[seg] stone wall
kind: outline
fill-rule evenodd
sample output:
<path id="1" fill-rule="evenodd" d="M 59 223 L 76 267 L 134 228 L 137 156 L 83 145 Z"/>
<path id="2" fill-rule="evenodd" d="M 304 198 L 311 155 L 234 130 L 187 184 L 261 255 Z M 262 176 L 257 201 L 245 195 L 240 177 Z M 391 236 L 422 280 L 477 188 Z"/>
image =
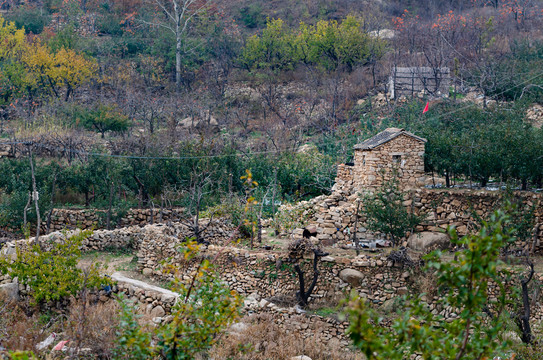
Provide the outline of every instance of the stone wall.
<path id="1" fill-rule="evenodd" d="M 281 322 L 298 322 L 302 336 L 311 336 L 311 332 L 318 328 L 326 328 L 322 333 L 323 339 L 335 339 L 345 341 L 344 335 L 345 324 L 334 320 L 323 318 L 310 318 L 305 323 L 298 321 L 298 315 L 293 308 L 282 308 L 273 304 L 277 299 L 292 298 L 298 288 L 298 281 L 285 253 L 261 250 L 255 251 L 240 248 L 212 244 L 203 250 L 202 255 L 216 264 L 219 276 L 231 288 L 247 298 L 246 307 L 247 314 L 259 314 L 265 312 L 272 312 L 275 319 Z M 421 274 L 411 269 L 396 266 L 380 254 L 363 254 L 354 258 L 326 256 L 319 265 L 320 277 L 310 301 L 328 304 L 343 298 L 353 290 L 375 305 L 384 308 L 394 302 L 397 297 L 410 293 L 419 293 L 427 290 L 421 282 Z M 171 226 L 161 225 L 150 225 L 140 228 L 136 226 L 108 231 L 99 231 L 83 245 L 85 250 L 100 249 L 113 246 L 124 247 L 132 247 L 138 250 L 138 263 L 142 272 L 167 280 L 172 276 L 163 269 L 162 261 L 169 259 L 168 263 L 184 266 L 183 280 L 189 281 L 199 258 L 187 264 L 175 249 L 182 240 L 186 230 L 180 225 L 176 224 Z M 146 313 L 150 314 L 157 322 L 164 321 L 175 300 L 175 296 L 143 287 L 133 282 L 118 279 L 112 292 L 123 292 L 138 301 Z M 438 294 L 427 300 L 431 309 L 447 318 L 455 318 L 459 312 L 455 309 L 443 308 Z M 539 300 L 532 310 L 532 321 L 539 323 L 543 320 L 543 308 Z M 230 230 L 217 230 L 214 242 L 225 244 L 231 237 Z M 305 271 L 307 282 L 312 276 L 312 258 L 307 256 L 302 262 L 302 267 Z M 59 240 L 59 232 L 40 238 L 46 245 Z M 107 301 L 109 296 L 103 289 L 97 296 L 101 301 Z M 538 273 L 535 278 L 539 281 L 543 281 L 543 275 Z M 7 283 L 12 280 L 3 277 L 0 282 Z M 491 291 L 491 298 L 495 296 Z"/>
<path id="2" fill-rule="evenodd" d="M 172 223 L 170 224 L 161 224 L 147 225 L 143 227 L 133 226 L 110 230 L 95 230 L 91 236 L 83 241 L 81 248 L 82 252 L 118 249 L 132 249 L 136 251 L 143 249 L 142 253 L 149 259 L 170 255 L 179 254 L 175 249 L 175 245 L 194 235 L 186 224 Z M 207 229 L 202 235 L 205 240 L 215 243 L 221 243 L 230 237 L 232 230 L 230 225 L 223 219 L 215 219 L 208 227 L 208 220 L 202 219 L 200 225 Z M 46 250 L 50 248 L 55 242 L 59 242 L 81 230 L 77 229 L 63 232 L 58 231 L 38 237 Z M 17 245 L 23 247 L 28 245 L 29 240 L 7 241 L 0 250 L 0 255 L 15 255 Z M 142 249 L 142 243 L 148 244 Z M 159 249 L 168 249 L 169 253 Z M 158 244 L 153 246 L 149 244 Z"/>
<path id="3" fill-rule="evenodd" d="M 104 228 L 106 225 L 106 210 L 86 209 L 77 210 L 71 209 L 54 209 L 51 218 L 50 231 L 56 231 L 66 229 L 74 229 L 76 228 L 87 229 L 92 227 L 97 228 Z M 139 209 L 135 208 L 128 210 L 126 214 L 116 223 L 112 222 L 112 227 L 125 227 L 134 225 L 143 226 L 149 224 L 158 223 L 168 221 L 178 221 L 180 214 L 183 214 L 183 208 L 162 209 L 158 208 L 154 209 Z M 41 229 L 44 233 L 47 228 L 46 217 L 41 224 Z"/>
<path id="4" fill-rule="evenodd" d="M 355 188 L 358 191 L 368 188 L 377 187 L 391 178 L 394 168 L 397 172 L 400 186 L 407 188 L 417 188 L 425 184 L 424 163 L 423 155 L 424 157 L 425 143 L 405 134 L 401 134 L 395 138 L 371 150 L 355 150 L 354 159 L 353 180 Z"/>
<path id="5" fill-rule="evenodd" d="M 503 203 L 503 192 L 478 190 L 420 189 L 406 192 L 404 206 L 418 214 L 426 213 L 426 219 L 415 231 L 442 231 L 449 226 L 456 226 L 459 235 L 465 235 L 469 230 L 473 230 L 478 222 L 477 217 L 485 219 Z M 317 230 L 317 238 L 323 245 L 354 246 L 352 240 L 355 228 L 357 202 L 361 198 L 347 184 L 339 181 L 334 186 L 332 194 L 327 196 L 320 196 L 308 201 L 300 202 L 297 206 L 306 209 L 312 209 L 307 214 L 313 214 L 307 221 L 308 226 L 314 225 Z M 534 230 L 537 235 L 535 245 L 532 241 L 527 244 L 517 243 L 519 247 L 533 248 L 536 254 L 543 254 L 543 194 L 528 192 L 515 192 L 514 197 L 522 203 L 525 209 L 534 209 L 536 226 Z M 377 238 L 383 238 L 382 234 L 375 234 L 368 231 L 365 226 L 366 219 L 361 206 L 358 216 L 357 239 L 367 242 L 371 242 Z M 296 229 L 293 237 L 301 237 L 302 229 Z"/>

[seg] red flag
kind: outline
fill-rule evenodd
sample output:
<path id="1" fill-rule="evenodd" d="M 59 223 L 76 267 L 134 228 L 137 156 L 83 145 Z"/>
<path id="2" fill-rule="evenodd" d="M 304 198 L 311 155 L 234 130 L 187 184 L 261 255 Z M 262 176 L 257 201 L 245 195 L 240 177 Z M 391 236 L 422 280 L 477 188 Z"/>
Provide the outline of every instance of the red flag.
<path id="1" fill-rule="evenodd" d="M 425 113 L 429 111 L 429 103 L 428 101 L 422 113 L 424 114 Z"/>

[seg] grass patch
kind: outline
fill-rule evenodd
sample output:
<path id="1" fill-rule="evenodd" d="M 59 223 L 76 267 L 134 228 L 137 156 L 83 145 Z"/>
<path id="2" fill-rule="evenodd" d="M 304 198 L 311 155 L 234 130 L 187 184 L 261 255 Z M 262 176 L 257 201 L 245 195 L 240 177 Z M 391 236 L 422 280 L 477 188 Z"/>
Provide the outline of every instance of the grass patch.
<path id="1" fill-rule="evenodd" d="M 339 309 L 338 308 L 322 307 L 324 308 L 315 309 L 313 312 L 313 313 L 322 317 L 335 317 L 339 313 Z"/>

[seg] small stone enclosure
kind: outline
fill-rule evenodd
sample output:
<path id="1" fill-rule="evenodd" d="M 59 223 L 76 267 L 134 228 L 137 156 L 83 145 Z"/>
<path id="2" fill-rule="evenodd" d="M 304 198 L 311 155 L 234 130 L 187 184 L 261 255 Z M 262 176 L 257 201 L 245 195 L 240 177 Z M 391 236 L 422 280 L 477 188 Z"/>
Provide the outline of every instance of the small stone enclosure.
<path id="1" fill-rule="evenodd" d="M 397 171 L 399 186 L 404 189 L 410 189 L 419 188 L 424 185 L 425 180 L 424 167 L 424 155 L 426 139 L 417 136 L 400 128 L 387 128 L 387 129 L 359 144 L 355 145 L 354 164 L 350 166 L 341 164 L 338 168 L 338 182 L 348 186 L 352 185 L 354 191 L 361 191 L 365 189 L 378 187 L 391 178 L 393 171 Z"/>

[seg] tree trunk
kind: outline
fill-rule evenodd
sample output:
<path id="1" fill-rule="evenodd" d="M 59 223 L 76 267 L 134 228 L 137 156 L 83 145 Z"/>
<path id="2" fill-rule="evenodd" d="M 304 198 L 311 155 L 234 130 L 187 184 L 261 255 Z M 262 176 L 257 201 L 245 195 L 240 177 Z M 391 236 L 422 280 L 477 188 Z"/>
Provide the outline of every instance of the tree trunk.
<path id="1" fill-rule="evenodd" d="M 358 218 L 359 213 L 360 201 L 358 201 L 355 215 L 355 221 L 353 235 L 353 240 L 355 247 L 357 257 L 360 253 L 360 247 L 359 242 L 357 238 Z"/>
<path id="2" fill-rule="evenodd" d="M 305 287 L 305 283 L 304 274 L 297 262 L 294 267 L 299 279 L 299 290 L 296 294 L 297 299 L 298 303 L 301 307 L 305 307 L 308 305 L 309 299 L 315 287 L 320 273 L 318 270 L 318 264 L 320 256 L 327 256 L 327 253 L 323 253 L 318 250 L 314 249 L 313 276 L 312 282 L 306 292 Z"/>
<path id="3" fill-rule="evenodd" d="M 523 313 L 518 316 L 516 320 L 519 327 L 521 331 L 521 338 L 524 343 L 529 344 L 533 341 L 532 336 L 529 320 L 530 320 L 530 304 L 528 292 L 528 284 L 531 280 L 534 274 L 534 267 L 533 263 L 529 260 L 530 272 L 527 278 L 521 280 L 522 295 L 523 301 Z"/>
<path id="4" fill-rule="evenodd" d="M 52 184 L 52 190 L 50 202 L 50 208 L 51 206 L 49 213 L 47 217 L 46 232 L 47 233 L 51 232 L 50 231 L 51 217 L 52 217 L 54 202 L 54 197 L 56 189 L 57 172 L 55 171 Z"/>
<path id="5" fill-rule="evenodd" d="M 25 204 L 23 215 L 23 225 L 26 232 L 27 218 L 27 213 L 29 209 L 31 203 L 32 197 L 30 191 L 28 195 L 28 200 L 26 206 Z"/>
<path id="6" fill-rule="evenodd" d="M 180 24 L 178 21 L 176 24 L 176 79 L 176 87 L 177 91 L 179 91 L 181 87 L 181 62 L 182 58 L 181 57 L 182 53 L 181 42 L 181 31 Z"/>
<path id="7" fill-rule="evenodd" d="M 40 214 L 38 201 L 39 199 L 39 195 L 37 191 L 35 175 L 33 160 L 32 155 L 32 149 L 30 145 L 29 148 L 29 154 L 31 167 L 32 185 L 33 190 L 32 195 L 35 204 L 37 221 L 36 232 L 36 236 L 35 241 L 39 243 L 38 241 L 40 234 L 41 219 Z"/>

